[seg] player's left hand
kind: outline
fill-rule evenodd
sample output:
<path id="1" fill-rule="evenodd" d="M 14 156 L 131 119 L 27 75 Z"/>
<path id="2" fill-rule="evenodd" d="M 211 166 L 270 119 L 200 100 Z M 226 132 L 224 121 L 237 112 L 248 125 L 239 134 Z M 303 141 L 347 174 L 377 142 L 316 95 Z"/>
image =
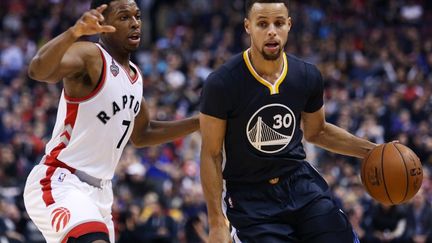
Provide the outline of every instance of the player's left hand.
<path id="1" fill-rule="evenodd" d="M 92 35 L 101 33 L 106 32 L 115 32 L 116 30 L 114 26 L 101 24 L 104 20 L 103 12 L 108 6 L 107 4 L 103 4 L 95 9 L 92 9 L 84 13 L 71 29 L 76 37 L 80 37 L 86 35 Z"/>

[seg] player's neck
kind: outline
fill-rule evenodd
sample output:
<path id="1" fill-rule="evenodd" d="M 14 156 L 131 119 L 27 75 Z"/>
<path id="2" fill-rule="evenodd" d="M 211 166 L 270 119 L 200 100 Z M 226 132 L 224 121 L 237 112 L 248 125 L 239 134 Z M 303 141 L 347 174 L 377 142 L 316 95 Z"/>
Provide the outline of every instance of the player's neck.
<path id="1" fill-rule="evenodd" d="M 110 45 L 105 44 L 103 41 L 100 41 L 99 43 L 114 59 L 114 60 L 128 70 L 129 70 L 130 53 L 123 53 L 119 52 L 116 48 Z"/>
<path id="2" fill-rule="evenodd" d="M 254 69 L 261 77 L 270 82 L 273 83 L 279 78 L 282 71 L 284 67 L 283 57 L 282 53 L 277 59 L 273 60 L 268 60 L 263 57 L 262 54 L 252 48 L 248 51 L 249 58 Z"/>

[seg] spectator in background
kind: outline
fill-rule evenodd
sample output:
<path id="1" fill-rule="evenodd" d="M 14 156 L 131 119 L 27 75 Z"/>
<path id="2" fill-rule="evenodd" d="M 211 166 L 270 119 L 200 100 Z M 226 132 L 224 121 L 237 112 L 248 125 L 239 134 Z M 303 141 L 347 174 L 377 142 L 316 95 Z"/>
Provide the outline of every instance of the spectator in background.
<path id="1" fill-rule="evenodd" d="M 405 212 L 402 206 L 392 206 L 380 204 L 378 203 L 372 208 L 371 213 L 371 223 L 366 234 L 366 238 L 365 242 L 377 243 L 382 242 L 390 242 L 394 243 L 403 242 L 403 235 L 406 229 L 407 225 L 407 221 Z"/>
<path id="2" fill-rule="evenodd" d="M 139 205 L 131 204 L 125 212 L 122 212 L 118 223 L 120 230 L 119 228 L 120 233 L 118 236 L 117 242 L 120 243 L 132 243 L 132 242 L 136 243 L 140 242 L 140 238 L 143 232 L 139 232 L 137 227 L 139 223 L 140 206 Z"/>
<path id="3" fill-rule="evenodd" d="M 17 243 L 22 243 L 26 242 L 25 237 L 21 234 L 16 231 L 20 223 L 21 215 L 18 208 L 10 201 L 2 198 L 0 201 L 0 242 Z"/>
<path id="4" fill-rule="evenodd" d="M 0 59 L 0 79 L 4 80 L 5 83 L 9 84 L 13 78 L 17 76 L 22 69 L 24 65 L 24 55 L 20 47 L 16 43 L 9 39 L 5 39 L 3 46 L 5 47 L 1 54 Z"/>
<path id="5" fill-rule="evenodd" d="M 366 236 L 367 232 L 366 231 L 366 227 L 364 223 L 364 212 L 363 207 L 359 204 L 355 204 L 347 211 L 347 215 L 353 227 L 353 229 L 357 234 L 360 241 L 361 242 L 366 242 Z"/>
<path id="6" fill-rule="evenodd" d="M 378 144 L 380 144 L 384 143 L 384 131 L 383 127 L 377 124 L 376 118 L 372 115 L 365 115 L 364 119 L 361 124 L 359 129 L 357 130 L 356 135 L 358 136 L 374 142 Z"/>
<path id="7" fill-rule="evenodd" d="M 190 217 L 189 218 L 186 222 L 185 227 L 186 242 L 191 243 L 204 243 L 208 242 L 207 223 L 207 218 L 205 214 L 203 213 L 199 213 L 201 214 L 194 215 Z"/>
<path id="8" fill-rule="evenodd" d="M 426 199 L 424 190 L 420 189 L 420 190 L 409 204 L 407 208 L 407 228 L 405 234 L 405 242 L 416 243 L 428 243 L 432 242 L 432 210 L 431 203 Z"/>
<path id="9" fill-rule="evenodd" d="M 168 210 L 160 200 L 157 200 L 146 206 L 151 213 L 147 219 L 142 223 L 137 226 L 136 230 L 140 243 L 174 243 L 178 242 L 177 234 L 178 232 L 178 226 L 172 217 L 168 214 Z"/>

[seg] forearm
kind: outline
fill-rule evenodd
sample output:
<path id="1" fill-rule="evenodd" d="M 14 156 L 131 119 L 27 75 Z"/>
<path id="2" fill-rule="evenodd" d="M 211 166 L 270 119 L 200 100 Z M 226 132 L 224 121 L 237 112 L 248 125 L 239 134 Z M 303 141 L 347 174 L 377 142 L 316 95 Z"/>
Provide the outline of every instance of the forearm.
<path id="1" fill-rule="evenodd" d="M 197 117 L 193 117 L 177 121 L 151 121 L 147 129 L 134 144 L 135 146 L 140 147 L 156 145 L 172 141 L 176 139 L 187 135 L 199 129 L 199 121 Z"/>
<path id="2" fill-rule="evenodd" d="M 202 152 L 201 155 L 201 164 L 200 166 L 201 182 L 207 206 L 209 227 L 221 227 L 225 226 L 225 217 L 224 217 L 221 204 L 222 196 L 222 155 L 212 156 Z"/>
<path id="3" fill-rule="evenodd" d="M 363 158 L 367 155 L 370 150 L 376 146 L 376 144 L 361 138 L 357 137 L 353 135 L 341 128 L 329 123 L 326 123 L 320 133 L 312 137 L 307 139 L 307 141 L 312 143 L 325 149 L 335 153 L 351 156 L 359 158 Z"/>
<path id="4" fill-rule="evenodd" d="M 53 72 L 59 68 L 62 59 L 64 55 L 69 48 L 78 38 L 74 33 L 72 28 L 69 29 L 47 43 L 38 51 L 36 55 L 32 60 L 29 66 L 28 71 L 28 75 L 32 78 L 36 80 L 42 80 L 46 81 L 46 78 L 50 76 Z"/>

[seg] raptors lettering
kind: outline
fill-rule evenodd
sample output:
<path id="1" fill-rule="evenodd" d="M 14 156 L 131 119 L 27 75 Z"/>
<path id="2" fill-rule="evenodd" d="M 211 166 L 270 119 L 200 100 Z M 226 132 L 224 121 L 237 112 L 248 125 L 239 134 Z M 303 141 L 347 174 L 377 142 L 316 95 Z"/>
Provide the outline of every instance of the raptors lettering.
<path id="1" fill-rule="evenodd" d="M 135 114 L 139 111 L 139 100 L 137 99 L 132 95 L 126 96 L 128 95 L 123 95 L 122 98 L 121 106 L 119 106 L 114 100 L 112 103 L 112 111 L 110 116 L 105 111 L 101 111 L 96 115 L 103 124 L 106 124 L 108 120 L 122 110 L 127 109 L 132 109 L 132 106 Z"/>

